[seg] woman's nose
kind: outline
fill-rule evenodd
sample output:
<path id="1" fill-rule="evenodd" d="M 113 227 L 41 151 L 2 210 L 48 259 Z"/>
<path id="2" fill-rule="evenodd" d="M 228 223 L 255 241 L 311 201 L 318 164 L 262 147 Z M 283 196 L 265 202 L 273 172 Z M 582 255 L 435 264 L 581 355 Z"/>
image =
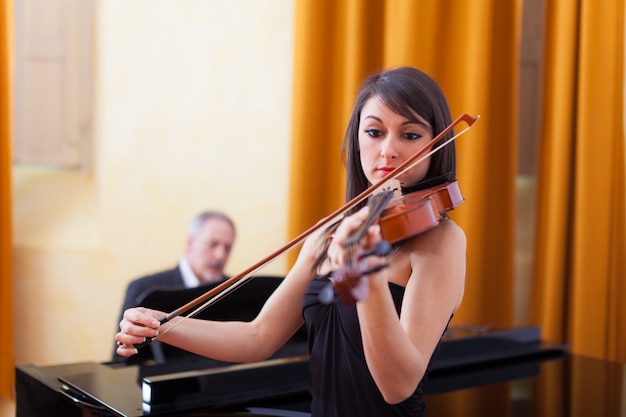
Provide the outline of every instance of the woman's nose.
<path id="1" fill-rule="evenodd" d="M 395 145 L 391 137 L 386 137 L 381 143 L 380 154 L 384 159 L 389 160 L 395 159 L 398 155 Z"/>

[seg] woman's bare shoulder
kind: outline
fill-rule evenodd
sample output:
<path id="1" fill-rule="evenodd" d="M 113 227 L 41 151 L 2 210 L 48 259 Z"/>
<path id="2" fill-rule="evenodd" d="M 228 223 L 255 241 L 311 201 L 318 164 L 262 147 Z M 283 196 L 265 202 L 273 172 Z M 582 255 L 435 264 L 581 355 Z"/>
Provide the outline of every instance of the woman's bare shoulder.
<path id="1" fill-rule="evenodd" d="M 439 224 L 433 228 L 409 239 L 401 245 L 404 251 L 409 252 L 445 252 L 450 249 L 455 250 L 464 250 L 466 246 L 466 236 L 464 230 L 456 223 L 451 219 L 446 219 L 439 222 Z"/>

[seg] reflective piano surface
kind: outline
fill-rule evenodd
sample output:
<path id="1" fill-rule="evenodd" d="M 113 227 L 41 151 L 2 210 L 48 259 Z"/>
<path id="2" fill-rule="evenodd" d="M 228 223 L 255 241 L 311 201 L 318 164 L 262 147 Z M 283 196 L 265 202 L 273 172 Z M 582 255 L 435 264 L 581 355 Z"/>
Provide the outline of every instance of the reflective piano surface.
<path id="1" fill-rule="evenodd" d="M 131 365 L 91 362 L 42 367 L 25 365 L 16 367 L 16 417 L 49 416 L 235 416 L 307 416 L 310 399 L 307 388 L 307 356 L 303 355 L 271 359 L 258 364 L 205 366 L 196 361 L 193 371 L 188 364 L 183 364 L 184 371 L 177 371 L 175 364 Z M 539 328 L 528 328 L 483 332 L 474 335 L 462 334 L 446 338 L 425 387 L 427 407 L 431 416 L 477 415 L 486 416 L 576 416 L 581 415 L 624 416 L 624 365 L 568 355 L 564 346 L 538 340 Z M 576 407 L 587 410 L 587 414 L 579 414 Z M 591 409 L 603 412 L 589 414 Z"/>

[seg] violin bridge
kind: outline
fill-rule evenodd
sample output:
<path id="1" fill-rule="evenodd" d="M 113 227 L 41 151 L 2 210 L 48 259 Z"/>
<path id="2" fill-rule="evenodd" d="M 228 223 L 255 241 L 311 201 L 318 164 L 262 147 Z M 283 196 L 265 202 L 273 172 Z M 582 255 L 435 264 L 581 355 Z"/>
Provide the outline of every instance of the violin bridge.
<path id="1" fill-rule="evenodd" d="M 374 190 L 372 194 L 375 194 L 386 191 L 393 191 L 393 198 L 402 196 L 401 183 L 396 179 L 391 179 L 382 184 L 378 188 Z"/>

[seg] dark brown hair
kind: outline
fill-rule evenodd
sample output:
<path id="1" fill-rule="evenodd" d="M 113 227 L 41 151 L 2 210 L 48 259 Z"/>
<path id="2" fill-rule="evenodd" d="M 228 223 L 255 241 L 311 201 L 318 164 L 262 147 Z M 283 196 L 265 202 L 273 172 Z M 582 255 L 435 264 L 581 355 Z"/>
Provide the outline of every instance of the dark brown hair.
<path id="1" fill-rule="evenodd" d="M 347 174 L 346 193 L 346 203 L 366 189 L 370 185 L 361 166 L 358 141 L 359 126 L 362 109 L 368 100 L 373 97 L 379 97 L 391 110 L 413 121 L 417 114 L 432 126 L 434 137 L 438 134 L 452 122 L 448 103 L 441 89 L 433 79 L 424 73 L 412 67 L 400 67 L 382 72 L 369 77 L 363 83 L 354 105 L 352 114 L 344 138 L 342 149 L 342 158 L 346 167 Z M 456 151 L 453 141 L 431 156 L 431 161 L 425 180 L 450 172 L 451 180 L 456 178 Z M 454 135 L 451 132 L 433 146 L 437 146 Z"/>

